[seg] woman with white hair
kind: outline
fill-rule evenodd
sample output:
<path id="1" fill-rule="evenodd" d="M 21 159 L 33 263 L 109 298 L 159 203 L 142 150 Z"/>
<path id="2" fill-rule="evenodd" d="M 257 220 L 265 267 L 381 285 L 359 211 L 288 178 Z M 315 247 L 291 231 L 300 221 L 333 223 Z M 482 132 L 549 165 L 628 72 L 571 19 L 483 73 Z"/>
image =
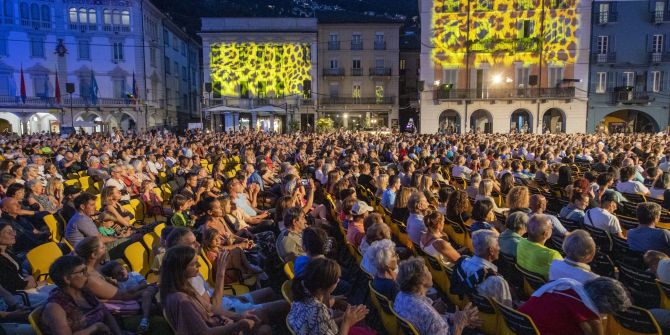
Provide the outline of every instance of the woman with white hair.
<path id="1" fill-rule="evenodd" d="M 395 244 L 391 240 L 386 239 L 373 242 L 364 255 L 364 259 L 368 259 L 370 268 L 373 272 L 374 276 L 372 283 L 372 287 L 391 301 L 394 300 L 399 288 L 395 280 L 397 276 L 398 264 L 398 256 L 395 249 Z"/>
<path id="2" fill-rule="evenodd" d="M 552 261 L 549 272 L 549 280 L 554 280 L 562 278 L 570 278 L 582 283 L 600 277 L 592 272 L 588 264 L 592 261 L 596 253 L 596 243 L 587 231 L 579 229 L 572 232 L 563 242 L 563 247 L 566 257 L 561 260 L 557 259 Z"/>

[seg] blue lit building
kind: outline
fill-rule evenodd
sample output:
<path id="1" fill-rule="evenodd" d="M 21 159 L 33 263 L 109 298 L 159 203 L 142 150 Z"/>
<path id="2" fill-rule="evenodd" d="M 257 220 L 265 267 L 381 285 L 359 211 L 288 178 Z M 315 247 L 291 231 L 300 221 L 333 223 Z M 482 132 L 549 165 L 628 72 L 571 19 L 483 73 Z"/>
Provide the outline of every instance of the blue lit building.
<path id="1" fill-rule="evenodd" d="M 668 127 L 670 108 L 670 31 L 670 8 L 668 0 L 645 0 L 641 1 L 593 1 L 593 11 L 590 56 L 589 87 L 587 131 L 629 132 L 634 131 L 654 132 L 664 130 Z"/>

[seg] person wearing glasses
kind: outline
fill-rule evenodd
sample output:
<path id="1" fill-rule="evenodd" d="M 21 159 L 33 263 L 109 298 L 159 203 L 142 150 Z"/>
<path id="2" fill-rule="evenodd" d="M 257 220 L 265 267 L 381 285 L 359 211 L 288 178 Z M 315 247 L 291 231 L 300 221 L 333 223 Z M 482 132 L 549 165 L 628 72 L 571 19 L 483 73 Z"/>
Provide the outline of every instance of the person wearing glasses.
<path id="1" fill-rule="evenodd" d="M 122 334 L 121 330 L 112 315 L 98 299 L 91 293 L 84 289 L 88 281 L 87 267 L 84 260 L 77 256 L 66 255 L 59 258 L 52 264 L 49 270 L 50 277 L 57 286 L 51 293 L 46 303 L 40 320 L 38 320 L 41 330 L 46 334 Z"/>

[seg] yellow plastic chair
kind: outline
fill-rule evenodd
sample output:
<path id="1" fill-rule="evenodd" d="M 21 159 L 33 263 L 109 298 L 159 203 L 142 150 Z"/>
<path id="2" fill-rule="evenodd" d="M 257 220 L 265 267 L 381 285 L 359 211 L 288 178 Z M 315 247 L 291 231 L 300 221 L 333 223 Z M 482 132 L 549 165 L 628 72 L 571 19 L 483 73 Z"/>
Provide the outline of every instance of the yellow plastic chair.
<path id="1" fill-rule="evenodd" d="M 49 214 L 45 216 L 44 215 L 43 220 L 45 224 L 48 228 L 51 234 L 50 240 L 57 243 L 61 242 L 62 236 L 58 227 L 59 225 L 58 221 L 54 215 L 53 214 Z"/>
<path id="2" fill-rule="evenodd" d="M 124 251 L 124 260 L 130 268 L 131 271 L 137 272 L 145 276 L 149 273 L 150 269 L 150 263 L 149 252 L 141 242 L 134 242 L 126 247 Z"/>
<path id="3" fill-rule="evenodd" d="M 149 252 L 149 260 L 153 260 L 155 247 L 156 249 L 158 245 L 159 238 L 154 232 L 150 232 L 145 234 L 144 234 L 142 238 L 142 242 L 144 246 Z"/>
<path id="4" fill-rule="evenodd" d="M 427 255 L 423 258 L 426 260 L 428 268 L 433 278 L 433 282 L 438 289 L 449 298 L 452 303 L 462 308 L 468 303 L 468 297 L 464 296 L 462 297 L 456 294 L 452 294 L 450 291 L 451 281 L 451 277 L 453 273 L 453 269 L 442 265 L 438 260 L 431 256 Z"/>
<path id="5" fill-rule="evenodd" d="M 516 263 L 515 265 L 516 269 L 520 272 L 523 278 L 523 286 L 524 292 L 529 298 L 533 294 L 535 290 L 547 283 L 542 276 L 538 274 L 524 269 Z"/>
<path id="6" fill-rule="evenodd" d="M 605 332 L 606 334 L 629 335 L 637 335 L 662 334 L 660 327 L 654 317 L 648 310 L 636 306 L 632 306 L 626 310 L 608 315 L 607 319 L 608 319 Z"/>
<path id="7" fill-rule="evenodd" d="M 534 335 L 540 335 L 540 333 L 533 321 L 528 315 L 503 305 L 498 302 L 494 299 L 491 299 L 494 305 L 501 315 L 503 320 L 500 324 L 502 329 L 496 334 L 505 335 L 515 335 L 519 334 Z"/>
<path id="8" fill-rule="evenodd" d="M 497 335 L 498 331 L 501 327 L 500 323 L 502 319 L 490 298 L 482 296 L 478 294 L 472 294 L 469 298 L 473 305 L 478 308 L 479 314 L 479 318 L 483 324 L 479 328 L 484 334 L 491 335 Z"/>
<path id="9" fill-rule="evenodd" d="M 67 186 L 76 185 L 81 187 L 79 180 L 80 179 L 69 179 L 64 182 L 64 186 Z"/>
<path id="10" fill-rule="evenodd" d="M 285 280 L 281 287 L 281 291 L 282 295 L 286 301 L 290 304 L 293 301 L 292 296 L 292 287 L 291 289 L 292 281 L 290 280 Z"/>
<path id="11" fill-rule="evenodd" d="M 101 195 L 99 194 L 96 195 L 96 201 L 95 199 L 96 205 L 96 211 L 100 211 L 102 207 L 102 204 Z"/>
<path id="12" fill-rule="evenodd" d="M 44 306 L 42 305 L 31 312 L 28 317 L 28 320 L 32 328 L 36 335 L 43 335 L 43 333 L 39 326 L 39 321 L 41 318 Z"/>
<path id="13" fill-rule="evenodd" d="M 399 326 L 401 330 L 400 334 L 409 335 L 420 335 L 418 331 L 416 329 L 410 322 L 405 319 L 401 317 L 392 309 L 393 313 L 397 320 Z"/>
<path id="14" fill-rule="evenodd" d="M 61 243 L 67 247 L 70 251 L 73 251 L 74 249 L 73 245 L 65 238 L 64 237 L 61 241 Z"/>
<path id="15" fill-rule="evenodd" d="M 659 290 L 661 301 L 660 307 L 667 310 L 670 310 L 670 285 L 662 282 L 657 279 L 656 280 L 656 284 Z"/>
<path id="16" fill-rule="evenodd" d="M 165 228 L 166 224 L 164 223 L 160 223 L 154 227 L 154 232 L 160 239 L 161 233 L 162 235 L 162 230 Z"/>
<path id="17" fill-rule="evenodd" d="M 284 271 L 288 278 L 291 280 L 293 279 L 295 275 L 294 272 L 294 263 L 293 261 L 289 261 L 284 264 Z"/>
<path id="18" fill-rule="evenodd" d="M 82 192 L 83 191 L 88 192 L 91 184 L 91 177 L 89 176 L 83 176 L 78 179 L 81 187 Z"/>
<path id="19" fill-rule="evenodd" d="M 135 217 L 134 219 L 139 223 L 143 223 L 145 220 L 145 216 L 144 203 L 139 199 L 131 199 L 129 203 L 129 204 L 133 209 L 133 213 Z"/>
<path id="20" fill-rule="evenodd" d="M 37 281 L 44 280 L 51 280 L 48 278 L 49 272 L 49 268 L 54 261 L 63 255 L 63 254 L 57 243 L 53 242 L 47 242 L 32 249 L 25 255 L 32 269 L 32 275 Z"/>
<path id="21" fill-rule="evenodd" d="M 386 331 L 389 335 L 398 335 L 402 334 L 399 328 L 398 320 L 393 312 L 392 307 L 392 302 L 390 301 L 383 295 L 374 289 L 370 280 L 368 283 L 370 292 L 371 300 L 373 306 L 377 311 L 380 318 L 383 326 Z"/>

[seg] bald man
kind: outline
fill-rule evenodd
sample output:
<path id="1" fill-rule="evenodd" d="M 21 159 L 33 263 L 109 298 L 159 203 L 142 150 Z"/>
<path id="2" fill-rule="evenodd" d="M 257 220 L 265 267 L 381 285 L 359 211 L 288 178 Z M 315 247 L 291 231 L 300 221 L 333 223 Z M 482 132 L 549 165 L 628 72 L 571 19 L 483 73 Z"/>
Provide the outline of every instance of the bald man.
<path id="1" fill-rule="evenodd" d="M 557 259 L 559 260 L 563 259 L 559 252 L 544 246 L 545 242 L 551 237 L 552 231 L 552 225 L 548 216 L 541 214 L 536 214 L 530 218 L 528 223 L 527 238 L 520 241 L 517 246 L 517 264 L 524 269 L 539 274 L 547 280 L 550 266 L 553 260 Z"/>
<path id="2" fill-rule="evenodd" d="M 0 221 L 9 223 L 13 227 L 16 232 L 16 243 L 13 248 L 14 253 L 20 256 L 33 248 L 46 242 L 49 240 L 50 234 L 47 227 L 43 224 L 40 230 L 36 229 L 34 225 L 25 217 L 18 215 L 21 211 L 21 207 L 19 203 L 16 199 L 8 197 L 2 201 L 2 215 Z"/>
<path id="3" fill-rule="evenodd" d="M 544 213 L 547 207 L 547 200 L 543 195 L 539 194 L 535 194 L 530 197 L 529 206 L 531 210 L 530 217 L 537 214 L 542 214 L 546 215 L 549 219 L 552 225 L 552 235 L 562 236 L 564 237 L 570 234 L 569 233 L 556 216 Z"/>

